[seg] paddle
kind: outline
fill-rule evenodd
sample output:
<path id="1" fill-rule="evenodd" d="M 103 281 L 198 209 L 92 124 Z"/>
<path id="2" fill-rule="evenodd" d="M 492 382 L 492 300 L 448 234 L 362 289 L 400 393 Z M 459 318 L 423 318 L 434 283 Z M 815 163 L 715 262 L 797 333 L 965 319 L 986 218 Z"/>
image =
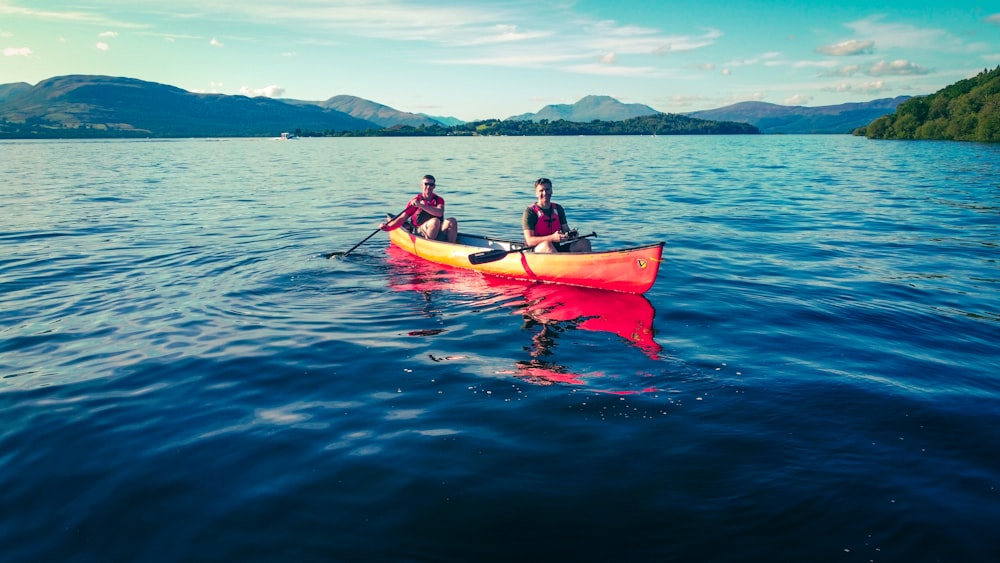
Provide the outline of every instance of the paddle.
<path id="1" fill-rule="evenodd" d="M 469 254 L 468 259 L 472 265 L 477 265 L 497 261 L 512 253 L 519 253 L 534 249 L 536 245 L 517 249 L 507 250 L 497 249 Z M 574 238 L 573 240 L 577 240 L 590 237 L 597 237 L 596 232 Z"/>
<path id="2" fill-rule="evenodd" d="M 327 254 L 326 257 L 328 259 L 335 257 L 342 257 L 347 255 L 359 247 L 371 238 L 376 234 L 381 231 L 381 226 L 376 229 L 370 234 L 358 243 L 351 248 L 345 252 L 341 253 L 339 252 L 335 252 Z M 401 212 L 395 217 L 389 221 L 387 223 L 395 220 L 404 214 L 405 210 Z"/>

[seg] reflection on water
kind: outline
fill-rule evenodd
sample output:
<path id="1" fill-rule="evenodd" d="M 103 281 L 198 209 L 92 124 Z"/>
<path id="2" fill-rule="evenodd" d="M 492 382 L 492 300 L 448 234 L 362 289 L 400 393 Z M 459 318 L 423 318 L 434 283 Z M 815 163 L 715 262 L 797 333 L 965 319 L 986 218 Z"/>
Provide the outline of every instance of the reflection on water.
<path id="1" fill-rule="evenodd" d="M 530 343 L 524 346 L 530 358 L 516 362 L 512 375 L 528 382 L 549 385 L 556 383 L 583 384 L 582 376 L 551 360 L 563 334 L 573 330 L 604 332 L 614 334 L 652 359 L 657 359 L 662 347 L 655 342 L 653 323 L 655 311 L 651 303 L 644 296 L 579 287 L 504 279 L 420 260 L 392 245 L 387 249 L 389 269 L 389 286 L 395 290 L 420 292 L 430 304 L 433 292 L 448 292 L 474 297 L 473 308 L 507 307 L 523 317 L 522 331 L 531 332 Z M 433 336 L 423 332 L 420 336 Z"/>

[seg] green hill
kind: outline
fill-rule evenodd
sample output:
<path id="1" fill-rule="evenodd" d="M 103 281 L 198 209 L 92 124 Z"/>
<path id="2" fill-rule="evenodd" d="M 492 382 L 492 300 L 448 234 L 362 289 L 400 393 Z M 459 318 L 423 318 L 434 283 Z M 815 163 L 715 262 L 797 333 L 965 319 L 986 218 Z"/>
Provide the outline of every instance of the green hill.
<path id="1" fill-rule="evenodd" d="M 912 98 L 898 106 L 894 114 L 879 118 L 864 127 L 856 129 L 854 134 L 874 139 L 945 140 L 989 142 L 1000 142 L 1000 66 L 991 71 L 985 70 L 973 78 L 962 80 L 926 97 Z"/>
<path id="2" fill-rule="evenodd" d="M 311 105 L 297 106 L 268 98 L 193 93 L 175 87 L 128 78 L 70 75 L 45 80 L 32 87 L 18 83 L 0 89 L 0 138 L 153 137 L 220 137 L 273 136 L 300 128 L 312 130 L 353 130 L 377 127 L 372 123 L 335 110 Z"/>

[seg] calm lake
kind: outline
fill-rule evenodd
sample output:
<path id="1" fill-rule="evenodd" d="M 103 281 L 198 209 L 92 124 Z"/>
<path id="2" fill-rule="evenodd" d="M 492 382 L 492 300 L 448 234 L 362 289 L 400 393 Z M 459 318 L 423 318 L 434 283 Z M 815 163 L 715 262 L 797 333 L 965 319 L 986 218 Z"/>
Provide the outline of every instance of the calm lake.
<path id="1" fill-rule="evenodd" d="M 1000 556 L 1000 145 L 877 141 L 848 136 L 582 137 L 0 142 L 0 514 L 0 561 L 37 561 L 988 561 Z M 463 232 L 516 238 L 537 177 L 549 177 L 573 227 L 596 232 L 595 250 L 665 241 L 659 280 L 645 296 L 503 281 L 423 262 L 390 248 L 381 232 L 345 258 L 326 260 L 322 254 L 350 249 L 403 207 L 429 172 Z"/>

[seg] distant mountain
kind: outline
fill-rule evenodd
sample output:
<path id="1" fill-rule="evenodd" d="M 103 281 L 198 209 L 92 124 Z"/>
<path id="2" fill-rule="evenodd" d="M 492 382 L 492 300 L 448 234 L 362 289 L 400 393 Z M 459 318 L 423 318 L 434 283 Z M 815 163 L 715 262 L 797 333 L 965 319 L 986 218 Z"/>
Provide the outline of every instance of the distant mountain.
<path id="1" fill-rule="evenodd" d="M 560 104 L 544 106 L 538 113 L 527 113 L 506 118 L 511 121 L 533 121 L 537 122 L 543 120 L 555 121 L 562 120 L 574 122 L 586 123 L 594 120 L 609 121 L 618 121 L 662 113 L 650 107 L 642 104 L 625 104 L 612 97 L 591 95 L 583 98 L 574 104 Z"/>
<path id="2" fill-rule="evenodd" d="M 284 131 L 300 134 L 332 135 L 388 129 L 385 134 L 451 134 L 467 124 L 461 120 L 398 111 L 390 107 L 354 96 L 338 95 L 321 102 L 230 95 L 193 93 L 172 86 L 132 79 L 103 76 L 73 75 L 50 78 L 33 86 L 23 82 L 0 85 L 0 138 L 131 137 L 218 137 L 277 136 Z M 757 102 L 746 102 L 722 108 L 688 113 L 684 116 L 717 122 L 747 123 L 754 126 L 753 131 L 767 133 L 848 133 L 894 111 L 907 96 L 869 102 L 816 107 L 786 106 Z M 580 123 L 605 122 L 594 131 L 682 131 L 706 133 L 709 129 L 671 122 L 664 130 L 662 124 L 607 125 L 650 116 L 666 115 L 644 104 L 625 104 L 611 97 L 590 95 L 573 104 L 547 105 L 538 112 L 509 117 L 506 121 L 538 123 Z M 545 128 L 512 134 L 547 134 Z M 570 127 L 557 127 L 558 131 L 577 130 Z"/>
<path id="3" fill-rule="evenodd" d="M 371 122 L 382 127 L 391 127 L 399 125 L 418 127 L 422 126 L 445 125 L 440 122 L 426 116 L 400 111 L 387 106 L 358 97 L 346 95 L 338 95 L 319 103 L 320 107 L 337 110 L 357 118 Z"/>
<path id="4" fill-rule="evenodd" d="M 853 134 L 879 139 L 949 140 L 1000 143 L 1000 65 L 993 70 L 984 70 L 976 76 L 956 82 L 931 95 L 911 99 L 898 106 L 894 114 L 881 117 L 858 129 Z"/>
<path id="5" fill-rule="evenodd" d="M 455 117 L 447 116 L 433 116 L 421 113 L 420 115 L 436 121 L 442 125 L 448 127 L 465 124 L 466 122 L 462 120 Z"/>
<path id="6" fill-rule="evenodd" d="M 315 131 L 368 129 L 378 127 L 374 123 L 353 117 L 342 112 L 313 105 L 295 105 L 268 98 L 193 93 L 174 87 L 135 79 L 100 76 L 71 75 L 51 78 L 27 89 L 17 84 L 0 86 L 0 136 L 17 136 L 19 123 L 35 132 L 33 136 L 117 136 L 189 137 L 276 136 L 282 132 L 300 129 Z"/>
<path id="7" fill-rule="evenodd" d="M 811 107 L 797 106 L 785 106 L 762 102 L 743 102 L 721 108 L 686 113 L 687 116 L 711 120 L 745 122 L 756 126 L 765 134 L 785 133 L 790 134 L 847 134 L 881 116 L 891 113 L 909 97 L 901 96 L 860 103 L 848 103 L 836 105 Z"/>
<path id="8" fill-rule="evenodd" d="M 0 103 L 11 97 L 17 96 L 27 91 L 31 90 L 32 86 L 24 82 L 19 83 L 1 84 L 0 86 Z"/>

